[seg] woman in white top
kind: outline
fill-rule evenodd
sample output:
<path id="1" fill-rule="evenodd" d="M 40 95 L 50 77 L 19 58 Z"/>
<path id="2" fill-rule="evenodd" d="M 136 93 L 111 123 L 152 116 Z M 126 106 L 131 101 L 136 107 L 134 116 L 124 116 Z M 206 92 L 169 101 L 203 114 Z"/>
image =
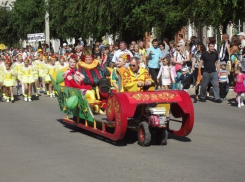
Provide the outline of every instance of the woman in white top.
<path id="1" fill-rule="evenodd" d="M 178 79 L 180 77 L 182 73 L 181 71 L 182 67 L 187 67 L 187 62 L 191 60 L 190 59 L 189 53 L 185 48 L 181 42 L 180 41 L 177 45 L 176 52 L 175 50 L 173 62 L 175 65 L 175 70 L 177 74 Z"/>

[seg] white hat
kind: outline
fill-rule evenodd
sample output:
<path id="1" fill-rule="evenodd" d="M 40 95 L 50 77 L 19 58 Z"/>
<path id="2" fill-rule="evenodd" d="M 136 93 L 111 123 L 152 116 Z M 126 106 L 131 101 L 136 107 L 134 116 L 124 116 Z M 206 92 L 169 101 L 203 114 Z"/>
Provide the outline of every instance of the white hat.
<path id="1" fill-rule="evenodd" d="M 242 36 L 245 38 L 245 33 L 243 32 L 241 32 L 237 35 Z"/>
<path id="2" fill-rule="evenodd" d="M 226 62 L 225 61 L 221 61 L 220 64 L 221 65 L 226 65 Z"/>
<path id="3" fill-rule="evenodd" d="M 66 46 L 68 44 L 64 43 L 63 42 L 63 46 Z"/>
<path id="4" fill-rule="evenodd" d="M 81 36 L 78 40 L 82 40 Z"/>
<path id="5" fill-rule="evenodd" d="M 188 70 L 189 69 L 185 67 L 180 70 L 183 72 L 187 72 Z"/>

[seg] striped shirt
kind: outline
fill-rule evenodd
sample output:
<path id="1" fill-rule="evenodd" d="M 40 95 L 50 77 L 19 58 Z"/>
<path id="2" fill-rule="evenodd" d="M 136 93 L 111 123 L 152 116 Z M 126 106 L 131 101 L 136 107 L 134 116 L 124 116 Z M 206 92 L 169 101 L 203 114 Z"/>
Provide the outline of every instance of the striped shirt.
<path id="1" fill-rule="evenodd" d="M 220 72 L 219 82 L 228 82 L 228 75 L 227 70 L 225 70 L 221 69 Z"/>

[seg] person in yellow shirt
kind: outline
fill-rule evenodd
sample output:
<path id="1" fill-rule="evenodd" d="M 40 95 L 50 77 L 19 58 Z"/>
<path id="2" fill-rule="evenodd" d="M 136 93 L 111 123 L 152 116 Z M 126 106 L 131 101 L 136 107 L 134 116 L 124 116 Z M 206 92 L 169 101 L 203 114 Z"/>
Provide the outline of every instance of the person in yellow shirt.
<path id="1" fill-rule="evenodd" d="M 5 60 L 5 67 L 7 68 L 2 69 L 0 72 L 0 79 L 3 80 L 4 92 L 4 96 L 6 100 L 6 102 L 9 102 L 9 98 L 11 98 L 12 103 L 14 103 L 13 88 L 14 84 L 15 85 L 17 73 L 15 73 L 14 69 L 11 69 L 11 64 L 12 64 L 10 60 Z M 11 97 L 9 97 L 9 92 L 10 94 Z"/>
<path id="2" fill-rule="evenodd" d="M 22 85 L 22 93 L 24 96 L 24 85 L 22 84 L 21 83 L 19 78 L 20 70 L 23 65 L 22 54 L 20 53 L 18 53 L 17 57 L 17 61 L 12 65 L 14 66 L 12 66 L 15 71 L 16 73 L 17 71 L 17 94 L 18 96 L 20 95 L 19 88 L 20 90 L 20 85 Z"/>
<path id="3" fill-rule="evenodd" d="M 139 58 L 135 57 L 132 57 L 130 60 L 129 68 L 126 68 L 123 74 L 123 79 L 122 77 L 123 83 L 123 88 L 124 92 L 135 92 L 147 90 L 152 86 L 153 82 L 147 70 L 143 68 L 140 67 L 140 62 Z"/>
<path id="4" fill-rule="evenodd" d="M 32 92 L 32 84 L 35 83 L 35 72 L 32 66 L 29 65 L 29 61 L 27 57 L 26 57 L 24 61 L 24 65 L 22 66 L 20 70 L 19 77 L 20 81 L 24 84 L 25 91 L 24 92 L 24 101 L 29 101 L 29 102 L 33 100 L 31 100 Z"/>
<path id="5" fill-rule="evenodd" d="M 48 85 L 49 91 L 47 91 L 47 96 L 50 96 L 51 98 L 53 97 L 54 99 L 55 95 L 55 92 L 53 90 L 53 86 L 51 80 L 50 75 L 53 75 L 54 72 L 55 74 L 56 68 L 54 56 L 53 59 L 52 57 L 47 65 L 46 64 L 45 71 L 45 75 L 44 79 L 45 81 Z"/>
<path id="6" fill-rule="evenodd" d="M 144 49 L 144 45 L 143 41 L 139 41 L 138 43 L 139 49 L 139 51 L 142 55 L 143 61 L 145 65 L 147 65 L 146 62 L 146 50 Z"/>
<path id="7" fill-rule="evenodd" d="M 45 76 L 44 72 L 45 64 L 43 60 L 43 54 L 44 53 L 41 52 L 37 53 L 37 57 L 38 59 L 33 62 L 33 64 L 37 69 L 38 74 L 38 78 L 36 82 L 38 96 L 40 93 L 40 87 L 42 82 L 43 91 L 45 92 L 45 87 L 44 76 Z"/>
<path id="8" fill-rule="evenodd" d="M 0 57 L 0 73 L 2 70 L 3 72 L 5 68 L 6 69 L 4 61 L 2 57 Z M 1 97 L 5 95 L 2 91 L 3 83 L 3 78 L 0 78 L 0 95 L 1 93 L 0 97 Z"/>

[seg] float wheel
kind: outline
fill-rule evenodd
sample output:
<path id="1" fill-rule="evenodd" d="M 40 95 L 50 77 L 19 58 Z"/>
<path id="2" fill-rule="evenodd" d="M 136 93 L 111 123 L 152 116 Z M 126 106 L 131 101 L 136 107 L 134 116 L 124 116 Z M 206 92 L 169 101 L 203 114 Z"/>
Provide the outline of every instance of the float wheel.
<path id="1" fill-rule="evenodd" d="M 143 123 L 142 121 L 139 125 L 138 130 L 138 140 L 140 145 L 143 146 L 149 146 L 151 142 L 151 133 L 149 128 L 149 124 L 148 123 L 144 121 Z"/>
<path id="2" fill-rule="evenodd" d="M 168 133 L 167 129 L 165 128 L 157 128 L 156 132 L 156 136 L 155 140 L 157 144 L 162 145 L 167 145 Z"/>

